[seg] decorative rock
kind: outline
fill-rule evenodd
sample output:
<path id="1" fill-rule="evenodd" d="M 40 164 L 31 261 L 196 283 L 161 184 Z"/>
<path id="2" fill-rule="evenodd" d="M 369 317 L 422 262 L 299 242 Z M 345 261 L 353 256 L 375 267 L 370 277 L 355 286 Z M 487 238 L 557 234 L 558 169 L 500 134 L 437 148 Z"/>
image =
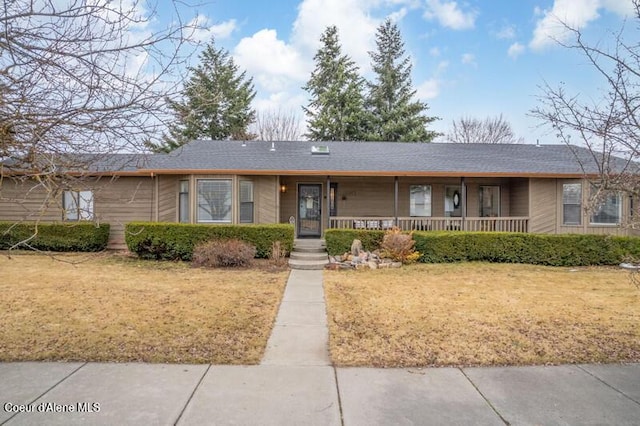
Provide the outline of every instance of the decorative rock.
<path id="1" fill-rule="evenodd" d="M 390 267 L 391 263 L 389 262 L 383 262 L 378 264 L 378 268 L 382 269 L 386 269 Z"/>
<path id="2" fill-rule="evenodd" d="M 400 262 L 392 262 L 390 265 L 391 268 L 400 268 L 402 267 L 402 263 Z"/>
<path id="3" fill-rule="evenodd" d="M 334 261 L 338 263 L 342 262 L 343 260 L 343 256 L 339 255 L 338 255 L 334 257 L 333 256 Z"/>
<path id="4" fill-rule="evenodd" d="M 362 242 L 360 240 L 356 239 L 354 239 L 352 244 L 351 247 L 351 254 L 354 256 L 358 256 L 363 250 Z"/>
<path id="5" fill-rule="evenodd" d="M 374 261 L 370 261 L 366 264 L 368 265 L 370 269 L 378 269 L 378 263 Z"/>
<path id="6" fill-rule="evenodd" d="M 356 265 L 355 263 L 355 268 L 358 269 L 364 269 L 368 268 L 368 265 L 364 263 L 357 263 Z"/>

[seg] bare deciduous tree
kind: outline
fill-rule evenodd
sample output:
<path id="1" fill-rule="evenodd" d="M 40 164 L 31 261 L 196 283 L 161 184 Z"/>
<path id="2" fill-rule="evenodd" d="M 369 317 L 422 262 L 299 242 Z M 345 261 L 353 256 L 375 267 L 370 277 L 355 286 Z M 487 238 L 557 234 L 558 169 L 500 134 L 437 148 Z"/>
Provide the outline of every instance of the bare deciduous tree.
<path id="1" fill-rule="evenodd" d="M 43 208 L 54 202 L 60 204 L 60 191 L 72 186 L 79 176 L 68 171 L 86 173 L 98 167 L 122 167 L 127 165 L 111 163 L 105 154 L 120 152 L 141 152 L 146 142 L 160 139 L 166 116 L 165 99 L 176 91 L 180 78 L 175 72 L 182 66 L 183 59 L 179 56 L 188 37 L 189 26 L 182 23 L 177 12 L 173 23 L 156 31 L 153 26 L 155 13 L 153 6 L 145 2 L 118 0 L 23 1 L 2 0 L 0 6 L 0 182 L 9 178 L 44 189 L 47 195 Z"/>
<path id="2" fill-rule="evenodd" d="M 300 118 L 292 111 L 286 112 L 279 109 L 277 110 L 257 111 L 256 120 L 253 131 L 257 136 L 257 140 L 270 141 L 294 141 L 299 140 L 301 134 L 300 127 Z"/>
<path id="3" fill-rule="evenodd" d="M 590 173 L 590 178 L 594 184 L 589 194 L 588 210 L 599 209 L 606 197 L 613 193 L 620 193 L 636 198 L 634 216 L 623 215 L 627 226 L 640 229 L 640 218 L 637 199 L 640 194 L 640 176 L 637 162 L 640 154 L 640 118 L 638 113 L 640 106 L 640 46 L 637 41 L 640 22 L 640 0 L 633 0 L 636 21 L 634 30 L 624 26 L 612 34 L 609 40 L 592 43 L 586 40 L 583 32 L 564 23 L 567 33 L 572 36 L 569 42 L 557 41 L 565 48 L 576 51 L 582 56 L 602 80 L 601 95 L 598 99 L 567 93 L 563 83 L 556 87 L 546 83 L 541 88 L 542 93 L 539 97 L 539 105 L 531 112 L 561 140 L 570 146 L 581 145 L 588 149 L 588 157 L 576 156 L 585 172 L 596 167 L 597 177 Z"/>
<path id="4" fill-rule="evenodd" d="M 523 139 L 515 136 L 510 124 L 501 115 L 494 117 L 488 117 L 483 120 L 477 118 L 463 117 L 457 120 L 453 120 L 451 129 L 446 136 L 447 141 L 453 143 L 472 143 L 495 144 L 509 144 L 522 143 Z"/>

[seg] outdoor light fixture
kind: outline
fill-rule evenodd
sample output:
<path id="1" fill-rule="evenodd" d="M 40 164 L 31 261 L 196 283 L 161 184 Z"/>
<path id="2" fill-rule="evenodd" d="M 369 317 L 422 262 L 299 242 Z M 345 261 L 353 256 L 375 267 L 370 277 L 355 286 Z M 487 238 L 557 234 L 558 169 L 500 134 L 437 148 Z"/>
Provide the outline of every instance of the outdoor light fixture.
<path id="1" fill-rule="evenodd" d="M 287 187 L 285 183 L 283 182 L 280 186 L 280 192 L 282 193 L 286 193 L 287 189 Z"/>

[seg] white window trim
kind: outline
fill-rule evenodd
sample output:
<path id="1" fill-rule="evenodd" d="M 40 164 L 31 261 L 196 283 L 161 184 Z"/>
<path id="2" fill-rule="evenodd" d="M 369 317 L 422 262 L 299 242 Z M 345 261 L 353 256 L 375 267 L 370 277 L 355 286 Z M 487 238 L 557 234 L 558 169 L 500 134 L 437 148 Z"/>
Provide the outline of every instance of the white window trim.
<path id="1" fill-rule="evenodd" d="M 561 220 L 562 226 L 571 227 L 582 227 L 584 218 L 583 217 L 583 192 L 584 188 L 581 182 L 566 182 L 562 184 L 562 190 L 560 195 L 561 197 L 561 215 L 562 213 Z M 580 204 L 568 204 L 564 202 L 564 189 L 565 185 L 580 185 Z M 578 205 L 580 213 L 579 218 L 579 223 L 566 223 L 564 219 L 565 215 L 564 212 L 565 204 L 570 205 Z"/>
<path id="2" fill-rule="evenodd" d="M 63 192 L 63 220 L 72 222 L 85 221 L 92 221 L 95 216 L 95 196 L 93 190 L 67 190 Z M 67 208 L 68 198 L 71 197 L 73 205 L 69 208 Z M 73 214 L 77 217 L 69 217 L 70 214 Z"/>

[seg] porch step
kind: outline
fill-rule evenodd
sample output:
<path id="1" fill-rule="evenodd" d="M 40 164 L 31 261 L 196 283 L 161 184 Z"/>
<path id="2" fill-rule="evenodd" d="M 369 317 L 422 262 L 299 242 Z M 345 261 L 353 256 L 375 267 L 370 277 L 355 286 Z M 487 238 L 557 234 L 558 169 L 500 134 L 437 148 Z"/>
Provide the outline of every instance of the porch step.
<path id="1" fill-rule="evenodd" d="M 292 269 L 313 270 L 318 270 L 323 269 L 325 265 L 329 263 L 324 240 L 316 239 L 311 240 L 295 240 L 293 250 L 290 255 L 289 264 Z"/>
<path id="2" fill-rule="evenodd" d="M 318 252 L 302 252 L 294 250 L 290 255 L 290 259 L 300 260 L 317 261 L 323 261 L 328 260 L 328 256 L 326 251 Z"/>
<path id="3" fill-rule="evenodd" d="M 329 263 L 328 259 L 324 260 L 326 261 L 309 260 L 289 259 L 289 265 L 292 269 L 305 270 L 320 270 L 324 269 L 324 266 Z"/>

